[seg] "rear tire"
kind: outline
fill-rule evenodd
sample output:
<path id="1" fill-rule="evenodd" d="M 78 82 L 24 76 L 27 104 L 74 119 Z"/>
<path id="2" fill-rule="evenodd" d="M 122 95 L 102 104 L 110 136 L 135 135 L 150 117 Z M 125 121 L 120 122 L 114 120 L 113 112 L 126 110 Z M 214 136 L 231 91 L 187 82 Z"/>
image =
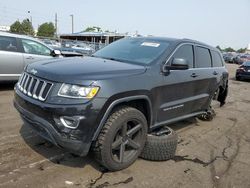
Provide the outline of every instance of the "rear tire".
<path id="1" fill-rule="evenodd" d="M 162 133 L 159 134 L 159 131 L 155 134 L 148 134 L 146 143 L 144 148 L 140 156 L 142 158 L 147 160 L 156 161 L 164 161 L 172 158 L 176 155 L 175 154 L 177 148 L 177 144 L 178 138 L 176 133 L 170 128 L 165 126 L 160 131 L 164 131 L 162 135 Z"/>
<path id="2" fill-rule="evenodd" d="M 237 81 L 241 81 L 242 80 L 240 76 L 237 76 L 235 77 Z"/>
<path id="3" fill-rule="evenodd" d="M 127 168 L 129 166 L 136 161 L 142 150 L 144 146 L 146 141 L 147 129 L 147 121 L 143 113 L 136 109 L 131 107 L 124 106 L 115 110 L 110 116 L 106 122 L 92 148 L 96 159 L 100 164 L 106 168 L 111 171 L 115 171 Z"/>
<path id="4" fill-rule="evenodd" d="M 210 106 L 208 110 L 206 110 L 208 111 L 198 116 L 198 120 L 199 119 L 203 121 L 212 121 L 213 119 L 216 115 L 216 114 L 213 108 Z"/>

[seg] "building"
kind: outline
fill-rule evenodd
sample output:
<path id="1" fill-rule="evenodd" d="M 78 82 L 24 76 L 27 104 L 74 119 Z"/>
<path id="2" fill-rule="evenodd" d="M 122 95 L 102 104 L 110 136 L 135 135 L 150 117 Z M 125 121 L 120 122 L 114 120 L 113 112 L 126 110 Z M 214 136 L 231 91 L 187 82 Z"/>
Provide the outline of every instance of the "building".
<path id="1" fill-rule="evenodd" d="M 9 31 L 10 30 L 10 26 L 0 26 L 0 31 Z"/>
<path id="2" fill-rule="evenodd" d="M 125 37 L 126 35 L 127 34 L 123 34 L 114 32 L 78 32 L 80 33 L 64 34 L 60 35 L 60 38 L 63 39 L 74 40 L 83 41 L 87 41 L 93 43 L 101 43 L 108 44 L 113 42 L 117 40 Z"/>
<path id="3" fill-rule="evenodd" d="M 246 48 L 246 53 L 249 53 L 250 55 L 250 44 L 249 42 L 247 49 Z"/>

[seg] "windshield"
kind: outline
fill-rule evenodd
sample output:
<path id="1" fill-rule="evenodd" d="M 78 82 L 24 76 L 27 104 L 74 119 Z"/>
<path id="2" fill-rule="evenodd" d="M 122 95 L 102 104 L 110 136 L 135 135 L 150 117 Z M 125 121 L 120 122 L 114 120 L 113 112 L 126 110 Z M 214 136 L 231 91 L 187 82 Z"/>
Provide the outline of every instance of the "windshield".
<path id="1" fill-rule="evenodd" d="M 165 41 L 161 41 L 144 38 L 126 38 L 117 41 L 100 50 L 93 54 L 94 57 L 98 57 L 107 59 L 120 61 L 138 64 L 149 64 L 159 57 L 167 48 L 170 44 L 169 42 Z"/>
<path id="2" fill-rule="evenodd" d="M 250 61 L 246 62 L 244 62 L 243 65 L 246 66 L 250 66 Z"/>

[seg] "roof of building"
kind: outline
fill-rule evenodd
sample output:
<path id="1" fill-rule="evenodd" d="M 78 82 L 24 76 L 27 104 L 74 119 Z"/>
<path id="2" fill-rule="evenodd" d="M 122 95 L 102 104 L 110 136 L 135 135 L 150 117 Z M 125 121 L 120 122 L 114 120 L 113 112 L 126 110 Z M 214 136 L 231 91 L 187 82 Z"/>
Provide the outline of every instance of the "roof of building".
<path id="1" fill-rule="evenodd" d="M 62 36 L 87 36 L 85 37 L 90 36 L 100 37 L 104 36 L 102 37 L 107 36 L 126 36 L 126 34 L 124 34 L 113 32 L 76 32 L 78 33 L 64 34 L 59 35 Z"/>

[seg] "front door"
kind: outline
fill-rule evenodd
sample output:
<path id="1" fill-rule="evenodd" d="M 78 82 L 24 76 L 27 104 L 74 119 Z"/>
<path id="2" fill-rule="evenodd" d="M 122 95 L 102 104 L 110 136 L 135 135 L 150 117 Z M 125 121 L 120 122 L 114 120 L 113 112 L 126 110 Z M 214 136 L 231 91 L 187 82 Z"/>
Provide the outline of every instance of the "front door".
<path id="1" fill-rule="evenodd" d="M 24 54 L 24 59 L 25 65 L 41 60 L 52 58 L 54 58 L 51 55 L 51 50 L 45 46 L 40 43 L 39 43 L 36 41 L 31 40 L 27 39 L 21 39 L 21 43 L 23 48 Z"/>
<path id="2" fill-rule="evenodd" d="M 160 105 L 158 109 L 157 119 L 157 123 L 163 122 L 172 119 L 180 117 L 193 112 L 194 111 L 193 107 L 193 103 L 195 99 L 194 93 L 195 93 L 196 76 L 192 74 L 194 72 L 192 71 L 194 64 L 194 49 L 192 44 L 184 44 L 179 46 L 171 57 L 167 63 L 170 64 L 174 58 L 179 58 L 187 60 L 189 65 L 189 69 L 185 70 L 170 70 L 169 74 L 163 76 L 163 83 L 161 88 L 160 99 L 159 98 Z"/>

